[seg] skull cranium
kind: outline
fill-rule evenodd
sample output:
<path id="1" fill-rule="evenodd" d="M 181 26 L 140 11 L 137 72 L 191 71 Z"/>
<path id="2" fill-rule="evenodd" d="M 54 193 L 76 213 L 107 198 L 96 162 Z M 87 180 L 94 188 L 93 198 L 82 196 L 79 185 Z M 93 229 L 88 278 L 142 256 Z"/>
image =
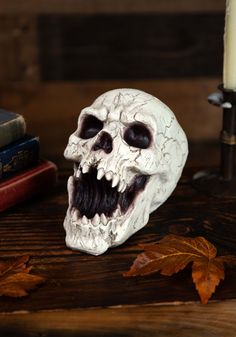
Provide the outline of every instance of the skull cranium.
<path id="1" fill-rule="evenodd" d="M 107 249 L 121 244 L 137 231 L 147 224 L 150 213 L 160 206 L 170 195 L 174 189 L 181 175 L 188 153 L 188 146 L 186 137 L 171 110 L 163 103 L 153 96 L 142 91 L 134 89 L 115 89 L 107 92 L 97 98 L 92 105 L 82 110 L 78 120 L 77 130 L 71 135 L 64 153 L 65 157 L 74 162 L 74 175 L 68 178 L 69 205 L 64 222 L 64 227 L 66 231 L 66 243 L 69 247 L 95 255 L 103 254 Z"/>

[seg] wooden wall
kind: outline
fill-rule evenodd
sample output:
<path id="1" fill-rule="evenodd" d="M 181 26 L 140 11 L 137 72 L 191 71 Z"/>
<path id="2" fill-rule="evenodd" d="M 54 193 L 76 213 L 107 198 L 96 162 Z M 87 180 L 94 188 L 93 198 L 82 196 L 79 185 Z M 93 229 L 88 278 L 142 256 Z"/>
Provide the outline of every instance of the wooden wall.
<path id="1" fill-rule="evenodd" d="M 190 140 L 195 142 L 218 139 L 221 122 L 221 110 L 207 104 L 207 96 L 214 91 L 221 81 L 222 71 L 224 11 L 225 0 L 122 0 L 118 1 L 102 0 L 27 0 L 1 0 L 0 5 L 0 106 L 24 114 L 28 123 L 28 131 L 40 135 L 43 151 L 46 156 L 53 157 L 55 152 L 62 153 L 68 135 L 75 127 L 75 123 L 80 110 L 91 102 L 99 94 L 108 89 L 120 87 L 133 87 L 148 91 L 163 100 L 173 109 L 184 128 Z"/>

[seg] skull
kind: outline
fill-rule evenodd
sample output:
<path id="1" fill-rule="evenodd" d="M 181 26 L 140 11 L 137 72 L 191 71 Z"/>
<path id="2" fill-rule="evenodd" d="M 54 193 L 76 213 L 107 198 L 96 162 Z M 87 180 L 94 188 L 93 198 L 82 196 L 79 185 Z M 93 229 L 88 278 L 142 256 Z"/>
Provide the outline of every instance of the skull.
<path id="1" fill-rule="evenodd" d="M 188 153 L 188 146 L 186 136 L 171 110 L 163 103 L 153 96 L 142 91 L 134 89 L 115 89 L 107 92 L 97 98 L 91 106 L 83 109 L 79 117 L 77 130 L 70 137 L 64 153 L 65 158 L 74 162 L 74 173 L 68 180 L 69 205 L 64 222 L 64 226 L 66 233 L 66 243 L 68 247 L 96 255 L 104 253 L 108 248 L 122 244 L 133 234 L 146 225 L 149 219 L 149 214 L 159 207 L 170 195 L 174 189 L 181 175 Z"/>

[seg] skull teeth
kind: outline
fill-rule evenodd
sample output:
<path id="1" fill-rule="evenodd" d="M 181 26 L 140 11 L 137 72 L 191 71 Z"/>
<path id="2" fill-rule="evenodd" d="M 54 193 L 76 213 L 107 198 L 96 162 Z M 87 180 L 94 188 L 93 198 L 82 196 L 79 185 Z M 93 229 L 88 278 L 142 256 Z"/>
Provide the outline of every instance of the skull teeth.
<path id="1" fill-rule="evenodd" d="M 101 180 L 104 176 L 105 177 L 107 181 L 111 181 L 111 184 L 112 188 L 118 186 L 118 191 L 121 192 L 125 190 L 126 185 L 124 181 L 120 181 L 120 178 L 118 174 L 111 172 L 113 171 L 104 172 L 106 171 L 102 168 L 98 168 L 97 171 L 97 180 Z M 79 167 L 78 164 L 74 164 L 74 176 L 77 178 L 79 178 L 81 174 L 81 172 L 84 174 L 88 173 L 90 169 L 90 165 L 87 163 L 85 163 Z"/>
<path id="2" fill-rule="evenodd" d="M 72 217 L 73 221 L 79 221 L 77 220 L 81 217 L 80 216 L 79 210 L 75 209 L 74 209 Z"/>
<path id="3" fill-rule="evenodd" d="M 87 225 L 89 221 L 87 217 L 84 215 L 83 216 L 81 221 L 83 225 Z"/>
<path id="4" fill-rule="evenodd" d="M 105 174 L 104 169 L 100 168 L 99 170 L 98 168 L 97 175 L 97 180 L 101 180 Z"/>
<path id="5" fill-rule="evenodd" d="M 86 164 L 84 164 L 82 168 L 82 173 L 85 174 L 89 171 L 89 166 Z"/>
<path id="6" fill-rule="evenodd" d="M 108 181 L 112 180 L 113 175 L 111 171 L 110 171 L 106 173 L 105 176 Z"/>
<path id="7" fill-rule="evenodd" d="M 124 193 L 126 189 L 126 187 L 127 187 L 125 182 L 123 182 L 123 184 L 122 188 L 121 193 Z"/>
<path id="8" fill-rule="evenodd" d="M 107 224 L 108 220 L 104 213 L 102 213 L 100 217 L 102 224 L 105 225 Z"/>
<path id="9" fill-rule="evenodd" d="M 103 224 L 105 227 L 109 221 L 109 220 L 103 212 L 99 217 L 99 215 L 97 212 L 92 219 L 88 219 L 84 214 L 81 219 L 80 217 L 80 213 L 79 210 L 75 209 L 74 208 L 72 217 L 73 221 L 78 221 L 80 218 L 81 220 L 82 225 L 84 225 L 85 226 L 90 224 L 90 223 L 95 227 L 96 227 L 100 224 Z M 121 209 L 117 208 L 112 215 L 113 218 L 120 216 L 120 210 Z"/>
<path id="10" fill-rule="evenodd" d="M 95 227 L 96 227 L 100 224 L 106 226 L 109 221 L 109 220 L 103 212 L 100 216 L 97 212 L 95 215 L 92 219 L 88 219 L 84 214 L 81 219 L 80 215 L 80 211 L 74 208 L 73 207 L 72 215 L 72 220 L 76 222 L 79 220 L 80 220 L 81 224 L 85 226 L 91 224 Z M 114 212 L 114 216 L 117 216 L 119 212 L 119 210 L 117 210 Z"/>
<path id="11" fill-rule="evenodd" d="M 92 220 L 93 221 L 91 221 L 94 226 L 98 226 L 100 222 L 100 215 L 99 217 L 98 213 L 96 213 Z"/>
<path id="12" fill-rule="evenodd" d="M 119 181 L 119 176 L 115 174 L 114 173 L 112 180 L 112 188 L 116 187 L 118 185 Z"/>
<path id="13" fill-rule="evenodd" d="M 112 215 L 115 219 L 117 217 L 120 216 L 120 210 L 118 207 Z"/>
<path id="14" fill-rule="evenodd" d="M 120 181 L 119 184 L 118 188 L 118 192 L 123 193 L 125 191 L 126 187 L 126 185 L 124 181 Z"/>
<path id="15" fill-rule="evenodd" d="M 70 176 L 68 180 L 67 187 L 70 192 L 68 195 L 69 200 L 67 201 L 69 201 L 69 205 L 72 205 L 73 200 L 74 196 L 74 180 L 73 176 Z"/>
<path id="16" fill-rule="evenodd" d="M 81 174 L 81 171 L 79 167 L 78 163 L 74 163 L 74 176 L 77 178 L 79 178 Z"/>

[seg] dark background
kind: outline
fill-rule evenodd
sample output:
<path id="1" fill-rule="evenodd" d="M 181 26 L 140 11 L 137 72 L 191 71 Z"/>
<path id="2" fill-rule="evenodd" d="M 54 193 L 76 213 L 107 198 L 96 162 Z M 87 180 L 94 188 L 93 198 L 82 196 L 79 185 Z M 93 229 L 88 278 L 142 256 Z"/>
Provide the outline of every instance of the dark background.
<path id="1" fill-rule="evenodd" d="M 92 103 L 96 96 L 109 89 L 123 87 L 132 87 L 144 90 L 160 98 L 173 110 L 186 132 L 191 144 L 198 144 L 204 142 L 217 142 L 221 124 L 221 110 L 207 104 L 207 96 L 214 91 L 222 80 L 224 15 L 225 0 L 121 0 L 117 2 L 105 0 L 68 0 L 48 1 L 2 0 L 0 4 L 0 107 L 24 114 L 28 125 L 28 132 L 40 136 L 43 155 L 57 161 L 61 158 L 68 136 L 75 128 L 78 115 L 83 107 Z"/>
<path id="2" fill-rule="evenodd" d="M 198 14 L 194 13 L 171 13 L 157 14 L 127 14 L 69 15 L 43 15 L 39 17 L 38 25 L 39 37 L 39 59 L 42 80 L 51 81 L 77 81 L 83 79 L 156 79 L 207 76 L 220 76 L 222 71 L 223 53 L 223 39 L 224 15 L 220 13 L 213 15 L 209 13 Z"/>

